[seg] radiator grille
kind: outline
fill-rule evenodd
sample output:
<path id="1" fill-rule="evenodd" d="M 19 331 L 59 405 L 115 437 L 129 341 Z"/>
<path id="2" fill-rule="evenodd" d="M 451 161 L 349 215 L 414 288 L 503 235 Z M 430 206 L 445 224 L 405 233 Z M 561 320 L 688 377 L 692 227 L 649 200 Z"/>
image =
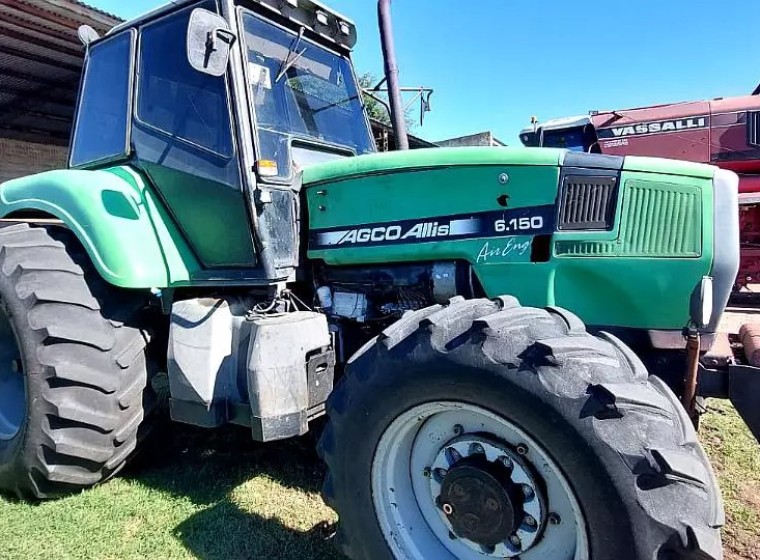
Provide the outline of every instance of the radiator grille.
<path id="1" fill-rule="evenodd" d="M 701 256 L 702 236 L 701 229 L 702 219 L 701 192 L 698 187 L 686 185 L 642 180 L 630 180 L 626 182 L 621 211 L 619 238 L 612 240 L 560 240 L 555 247 L 556 255 L 597 257 L 612 256 L 641 257 L 697 257 Z"/>
<path id="2" fill-rule="evenodd" d="M 560 205 L 559 230 L 609 230 L 613 227 L 617 188 L 617 181 L 615 177 L 572 176 L 571 175 L 564 178 Z"/>
<path id="3" fill-rule="evenodd" d="M 622 232 L 622 250 L 626 255 L 643 255 L 698 256 L 701 252 L 701 207 L 698 188 L 688 186 L 637 180 L 628 182 L 623 212 L 623 219 L 626 226 Z"/>

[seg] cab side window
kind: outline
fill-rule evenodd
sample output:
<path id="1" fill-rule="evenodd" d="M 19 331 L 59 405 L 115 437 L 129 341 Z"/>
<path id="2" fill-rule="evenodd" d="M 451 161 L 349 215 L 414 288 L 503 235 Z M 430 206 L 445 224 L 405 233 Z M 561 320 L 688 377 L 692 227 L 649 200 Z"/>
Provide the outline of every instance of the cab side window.
<path id="1" fill-rule="evenodd" d="M 136 117 L 143 123 L 169 136 L 226 158 L 233 157 L 233 147 L 225 81 L 224 77 L 215 77 L 195 71 L 187 61 L 185 53 L 186 33 L 190 11 L 186 11 L 178 17 L 171 17 L 145 27 L 141 34 L 139 95 Z"/>
<path id="2" fill-rule="evenodd" d="M 124 32 L 115 37 L 96 44 L 90 48 L 85 68 L 71 151 L 70 163 L 73 168 L 126 156 L 128 152 L 128 135 L 131 93 L 131 75 L 134 39 L 134 32 Z"/>

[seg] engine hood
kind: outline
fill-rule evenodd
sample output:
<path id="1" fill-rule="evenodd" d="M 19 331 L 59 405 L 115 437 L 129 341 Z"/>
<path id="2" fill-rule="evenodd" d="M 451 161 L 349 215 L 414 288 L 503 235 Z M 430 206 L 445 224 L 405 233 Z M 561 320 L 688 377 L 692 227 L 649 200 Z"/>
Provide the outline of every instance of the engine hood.
<path id="1" fill-rule="evenodd" d="M 558 166 L 566 153 L 563 149 L 530 148 L 477 147 L 466 147 L 462 148 L 433 148 L 372 154 L 318 164 L 306 168 L 303 173 L 304 185 L 311 185 L 327 182 L 333 182 L 358 176 L 389 173 L 404 170 L 425 169 L 445 167 L 481 165 L 507 165 Z"/>
<path id="2" fill-rule="evenodd" d="M 431 148 L 373 154 L 341 159 L 312 165 L 303 170 L 303 183 L 308 186 L 322 183 L 339 181 L 360 176 L 426 169 L 481 165 L 577 166 L 596 167 L 593 154 L 580 154 L 562 149 L 544 148 L 464 147 L 460 148 Z M 622 161 L 622 169 L 626 171 L 656 172 L 682 176 L 712 178 L 717 168 L 711 165 L 659 158 L 627 156 Z M 574 163 L 568 162 L 572 154 Z"/>

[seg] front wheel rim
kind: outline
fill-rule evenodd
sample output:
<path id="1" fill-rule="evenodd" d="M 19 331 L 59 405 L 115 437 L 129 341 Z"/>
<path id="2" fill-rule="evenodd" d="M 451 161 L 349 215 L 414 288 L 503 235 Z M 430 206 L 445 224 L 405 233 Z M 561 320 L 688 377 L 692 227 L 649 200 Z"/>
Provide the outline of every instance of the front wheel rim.
<path id="1" fill-rule="evenodd" d="M 482 560 L 486 558 L 506 558 L 566 560 L 587 560 L 589 556 L 585 520 L 578 501 L 564 474 L 542 446 L 512 422 L 478 406 L 460 402 L 447 401 L 421 404 L 403 413 L 393 421 L 380 438 L 373 461 L 371 474 L 373 505 L 384 536 L 395 558 L 457 560 Z"/>
<path id="2" fill-rule="evenodd" d="M 26 416 L 26 394 L 25 381 L 19 349 L 6 311 L 0 305 L 0 441 L 13 439 L 20 431 Z"/>

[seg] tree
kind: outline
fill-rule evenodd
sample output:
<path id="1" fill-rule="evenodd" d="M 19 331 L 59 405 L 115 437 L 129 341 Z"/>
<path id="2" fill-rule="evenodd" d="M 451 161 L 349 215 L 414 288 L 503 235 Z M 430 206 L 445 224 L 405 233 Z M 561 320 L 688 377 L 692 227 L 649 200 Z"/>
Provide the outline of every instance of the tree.
<path id="1" fill-rule="evenodd" d="M 363 92 L 363 99 L 365 107 L 370 118 L 381 122 L 392 127 L 392 119 L 385 105 L 367 94 Z M 371 73 L 365 73 L 359 77 L 359 86 L 364 90 L 371 90 L 380 80 Z M 417 125 L 410 116 L 410 110 L 406 109 L 404 112 L 405 119 L 408 129 L 412 129 Z M 386 93 L 382 92 L 377 92 L 372 94 L 388 103 L 388 97 Z"/>
<path id="2" fill-rule="evenodd" d="M 390 116 L 385 106 L 377 100 L 363 92 L 363 99 L 365 107 L 369 117 L 390 126 L 392 124 Z M 364 90 L 372 89 L 379 81 L 375 76 L 369 73 L 365 73 L 359 77 L 359 86 Z M 383 98 L 387 103 L 387 95 L 379 92 L 372 95 Z"/>

